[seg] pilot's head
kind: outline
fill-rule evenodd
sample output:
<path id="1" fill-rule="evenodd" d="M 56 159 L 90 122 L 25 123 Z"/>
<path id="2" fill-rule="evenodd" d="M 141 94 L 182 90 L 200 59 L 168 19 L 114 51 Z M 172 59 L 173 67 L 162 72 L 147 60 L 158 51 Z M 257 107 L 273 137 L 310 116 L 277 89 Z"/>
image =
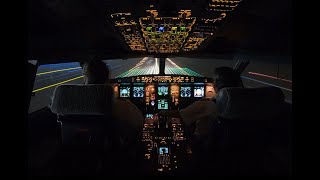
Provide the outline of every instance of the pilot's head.
<path id="1" fill-rule="evenodd" d="M 231 68 L 232 67 L 219 67 L 214 69 L 214 78 L 213 76 L 214 83 L 214 88 L 216 93 L 218 93 L 220 89 L 227 87 L 242 87 L 243 85 L 240 75 L 240 73 L 239 73 Z"/>
<path id="2" fill-rule="evenodd" d="M 84 79 L 84 83 L 87 84 L 105 84 L 109 79 L 109 70 L 107 66 L 103 61 L 97 60 L 95 61 L 90 61 L 80 62 L 80 66 L 82 67 L 83 71 Z"/>

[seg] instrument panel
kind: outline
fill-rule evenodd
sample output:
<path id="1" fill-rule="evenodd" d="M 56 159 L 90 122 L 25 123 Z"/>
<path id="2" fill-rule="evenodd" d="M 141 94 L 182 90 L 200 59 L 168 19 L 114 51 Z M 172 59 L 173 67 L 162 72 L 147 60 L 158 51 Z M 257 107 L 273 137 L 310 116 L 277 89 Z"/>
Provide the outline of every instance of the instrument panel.
<path id="1" fill-rule="evenodd" d="M 136 76 L 138 77 L 133 77 L 114 79 L 114 89 L 116 97 L 121 98 L 126 98 L 130 100 L 134 103 L 146 114 L 154 114 L 160 111 L 165 110 L 178 110 L 187 106 L 190 101 L 194 101 L 198 100 L 202 98 L 210 98 L 215 95 L 212 82 L 212 79 L 203 77 L 183 76 Z"/>
<path id="2" fill-rule="evenodd" d="M 122 78 L 118 78 L 113 80 L 115 95 L 118 98 L 123 98 L 128 99 L 138 107 L 143 113 L 145 117 L 142 134 L 141 141 L 144 146 L 144 160 L 147 167 L 153 167 L 149 171 L 153 174 L 166 173 L 173 173 L 180 168 L 182 168 L 188 158 L 187 159 L 186 145 L 187 145 L 183 120 L 179 118 L 167 117 L 162 117 L 157 114 L 161 111 L 179 110 L 202 98 L 212 98 L 215 94 L 211 78 L 191 76 L 167 76 L 147 75 L 145 76 L 138 76 Z"/>

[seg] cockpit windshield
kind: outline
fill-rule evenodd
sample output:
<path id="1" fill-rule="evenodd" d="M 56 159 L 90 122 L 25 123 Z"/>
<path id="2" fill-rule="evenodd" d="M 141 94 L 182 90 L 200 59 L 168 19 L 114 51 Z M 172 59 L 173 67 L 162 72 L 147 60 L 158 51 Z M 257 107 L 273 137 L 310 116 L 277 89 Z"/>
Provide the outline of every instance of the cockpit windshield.
<path id="1" fill-rule="evenodd" d="M 70 62 L 71 63 L 47 64 L 39 65 L 36 76 L 33 88 L 33 94 L 29 108 L 29 113 L 33 112 L 49 105 L 51 101 L 51 97 L 56 86 L 63 84 L 84 84 L 82 71 L 79 62 Z M 212 77 L 214 68 L 223 66 L 232 67 L 236 67 L 238 59 L 202 59 L 179 57 L 170 57 L 165 59 L 164 76 L 166 78 L 173 78 L 170 82 L 166 80 L 166 83 L 172 83 L 174 78 L 179 82 L 183 79 L 186 83 L 190 82 L 197 83 L 203 83 Z M 286 100 L 290 102 L 292 97 L 291 64 L 262 63 L 258 61 L 251 61 L 247 68 L 243 71 L 242 76 L 245 87 L 254 87 L 273 86 L 280 87 L 286 96 Z M 135 83 L 152 81 L 156 78 L 160 78 L 159 72 L 160 58 L 149 56 L 138 58 L 104 60 L 110 70 L 110 78 L 114 80 L 121 79 L 123 80 L 135 78 Z M 191 93 L 196 97 L 202 97 L 206 96 L 205 91 L 210 94 L 215 94 L 213 89 L 210 85 L 205 90 L 204 86 L 192 88 L 186 85 L 181 87 L 180 92 L 176 92 L 182 97 L 191 97 Z M 145 97 L 143 86 L 134 86 L 132 90 L 128 87 L 124 86 L 120 86 L 119 93 L 119 97 Z M 165 96 L 168 92 L 168 86 L 159 86 L 158 96 Z M 165 109 L 165 101 L 158 102 L 163 104 Z M 270 68 L 261 68 L 266 66 Z M 195 80 L 199 82 L 194 82 Z"/>

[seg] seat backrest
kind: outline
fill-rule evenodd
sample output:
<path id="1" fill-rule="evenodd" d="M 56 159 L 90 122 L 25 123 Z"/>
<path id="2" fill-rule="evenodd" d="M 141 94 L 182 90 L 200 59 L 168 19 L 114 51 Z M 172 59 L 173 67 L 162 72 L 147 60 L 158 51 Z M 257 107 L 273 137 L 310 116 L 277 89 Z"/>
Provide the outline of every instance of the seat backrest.
<path id="1" fill-rule="evenodd" d="M 56 114 L 58 118 L 58 122 L 61 122 L 62 146 L 60 153 L 55 160 L 54 168 L 57 175 L 88 175 L 93 176 L 97 173 L 101 163 L 107 162 L 105 155 L 107 150 L 109 151 L 111 144 L 105 142 L 113 139 L 113 123 L 112 118 L 113 96 L 113 87 L 109 85 L 61 85 L 56 87 L 53 95 L 51 107 L 52 112 Z"/>
<path id="2" fill-rule="evenodd" d="M 284 103 L 284 95 L 280 88 L 272 87 L 264 87 L 262 88 L 224 88 L 220 90 L 216 97 L 216 101 L 220 116 L 225 119 L 245 119 L 250 120 L 267 119 L 271 117 L 275 113 L 279 110 L 275 107 Z"/>
<path id="3" fill-rule="evenodd" d="M 225 163 L 224 170 L 229 173 L 233 172 L 236 174 L 246 174 L 254 172 L 258 174 L 264 173 L 266 168 L 264 162 L 266 152 L 271 148 L 282 146 L 282 148 L 288 145 L 289 124 L 291 116 L 291 111 L 287 104 L 284 101 L 284 96 L 282 92 L 279 88 L 271 87 L 264 87 L 262 88 L 224 88 L 220 90 L 216 97 L 216 101 L 219 113 L 218 121 L 215 122 L 213 132 L 214 151 L 220 156 L 220 163 Z"/>
<path id="4" fill-rule="evenodd" d="M 220 91 L 217 96 L 216 101 L 219 113 L 220 122 L 223 122 L 227 128 L 232 129 L 236 132 L 235 138 L 242 138 L 238 135 L 244 131 L 247 136 L 250 132 L 256 135 L 251 138 L 255 138 L 258 141 L 255 143 L 261 143 L 265 144 L 258 135 L 264 136 L 269 138 L 270 143 L 274 142 L 282 138 L 277 135 L 288 130 L 290 123 L 292 111 L 291 105 L 284 101 L 284 94 L 279 88 L 273 87 L 264 87 L 262 88 L 225 88 Z M 248 138 L 244 140 L 248 142 Z"/>
<path id="5" fill-rule="evenodd" d="M 57 86 L 53 94 L 52 102 L 51 107 L 52 112 L 58 115 L 59 119 L 58 120 L 62 122 L 62 139 L 64 144 L 71 143 L 80 143 L 78 142 L 86 143 L 84 142 L 90 143 L 94 142 L 100 135 L 100 138 L 109 126 L 111 130 L 112 122 L 112 118 L 113 90 L 112 86 L 108 85 L 61 85 Z"/>
<path id="6" fill-rule="evenodd" d="M 103 115 L 112 112 L 113 90 L 112 86 L 108 85 L 97 85 L 93 84 L 89 85 L 75 85 L 68 84 L 64 85 L 57 86 L 53 94 L 52 102 L 51 107 L 52 112 L 59 115 Z"/>

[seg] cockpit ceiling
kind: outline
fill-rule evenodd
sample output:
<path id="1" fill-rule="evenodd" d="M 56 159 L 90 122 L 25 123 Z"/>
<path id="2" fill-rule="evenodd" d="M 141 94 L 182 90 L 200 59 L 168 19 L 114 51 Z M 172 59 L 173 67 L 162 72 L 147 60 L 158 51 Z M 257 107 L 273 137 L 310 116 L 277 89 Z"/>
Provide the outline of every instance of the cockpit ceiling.
<path id="1" fill-rule="evenodd" d="M 77 61 L 89 59 L 105 59 L 143 57 L 151 55 L 172 57 L 176 56 L 193 57 L 201 57 L 208 53 L 209 58 L 213 58 L 218 54 L 231 55 L 240 52 L 256 53 L 266 55 L 291 55 L 292 51 L 291 10 L 291 0 L 244 0 L 240 1 L 222 0 L 67 0 L 33 0 L 28 2 L 28 45 L 28 59 L 36 59 L 43 63 L 70 61 Z"/>
<path id="2" fill-rule="evenodd" d="M 143 16 L 138 16 L 133 9 L 124 11 L 119 9 L 108 9 L 108 18 L 116 29 L 121 35 L 127 44 L 133 52 L 152 53 L 162 53 L 166 54 L 179 53 L 198 50 L 207 41 L 213 39 L 218 28 L 224 23 L 227 18 L 236 8 L 241 1 L 242 0 L 209 0 L 202 12 L 193 15 L 192 7 L 181 6 L 176 8 L 168 13 L 166 10 L 162 12 L 164 8 L 160 1 L 151 0 L 146 2 Z M 174 16 L 166 16 L 170 14 Z"/>

